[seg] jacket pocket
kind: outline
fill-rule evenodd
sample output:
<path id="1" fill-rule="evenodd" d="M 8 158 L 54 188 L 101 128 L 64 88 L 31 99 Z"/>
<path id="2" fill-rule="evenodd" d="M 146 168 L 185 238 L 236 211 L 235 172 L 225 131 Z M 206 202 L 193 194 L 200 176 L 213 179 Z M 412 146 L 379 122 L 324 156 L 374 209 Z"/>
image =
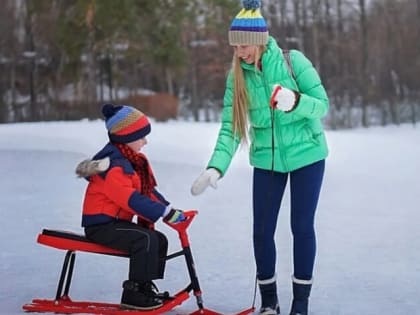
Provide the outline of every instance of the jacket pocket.
<path id="1" fill-rule="evenodd" d="M 251 126 L 258 129 L 263 128 L 271 128 L 272 123 L 272 119 L 270 109 L 267 105 L 267 107 L 262 107 L 251 109 L 249 111 L 249 118 Z"/>

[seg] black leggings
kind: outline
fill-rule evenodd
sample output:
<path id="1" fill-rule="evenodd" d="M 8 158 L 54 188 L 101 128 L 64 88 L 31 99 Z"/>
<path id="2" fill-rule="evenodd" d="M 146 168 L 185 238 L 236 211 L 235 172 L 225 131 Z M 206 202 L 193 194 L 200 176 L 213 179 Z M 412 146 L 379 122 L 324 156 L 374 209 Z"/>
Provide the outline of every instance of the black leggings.
<path id="1" fill-rule="evenodd" d="M 130 254 L 129 275 L 129 280 L 140 282 L 150 281 L 156 279 L 163 279 L 167 252 L 168 248 L 168 242 L 166 236 L 162 233 L 158 231 L 149 229 L 127 221 L 115 221 L 110 223 L 85 227 L 85 233 L 87 238 L 97 243 L 116 249 L 126 251 Z"/>

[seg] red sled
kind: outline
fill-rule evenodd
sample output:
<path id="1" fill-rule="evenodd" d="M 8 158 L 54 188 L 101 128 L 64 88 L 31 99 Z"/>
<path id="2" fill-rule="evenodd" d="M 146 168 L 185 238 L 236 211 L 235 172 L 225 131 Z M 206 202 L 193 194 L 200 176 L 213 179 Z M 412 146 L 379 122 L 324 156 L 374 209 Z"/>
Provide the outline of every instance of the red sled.
<path id="1" fill-rule="evenodd" d="M 179 237 L 182 249 L 167 256 L 166 260 L 181 256 L 185 257 L 186 264 L 190 279 L 190 283 L 183 289 L 163 301 L 163 305 L 158 308 L 146 311 L 121 309 L 120 304 L 85 301 L 73 301 L 69 295 L 75 260 L 77 251 L 118 256 L 123 257 L 129 257 L 128 253 L 91 242 L 85 236 L 71 232 L 45 229 L 38 235 L 37 242 L 44 245 L 67 251 L 64 260 L 57 288 L 55 299 L 33 299 L 31 303 L 23 305 L 23 310 L 29 312 L 76 314 L 80 313 L 89 314 L 118 315 L 158 315 L 169 311 L 181 304 L 190 297 L 191 291 L 196 299 L 198 309 L 188 315 L 222 315 L 221 313 L 205 308 L 203 304 L 202 294 L 195 268 L 189 241 L 187 233 L 187 229 L 198 212 L 194 210 L 185 212 L 185 221 L 175 224 L 166 223 L 178 232 Z M 253 306 L 234 315 L 246 315 L 254 312 L 255 308 Z"/>

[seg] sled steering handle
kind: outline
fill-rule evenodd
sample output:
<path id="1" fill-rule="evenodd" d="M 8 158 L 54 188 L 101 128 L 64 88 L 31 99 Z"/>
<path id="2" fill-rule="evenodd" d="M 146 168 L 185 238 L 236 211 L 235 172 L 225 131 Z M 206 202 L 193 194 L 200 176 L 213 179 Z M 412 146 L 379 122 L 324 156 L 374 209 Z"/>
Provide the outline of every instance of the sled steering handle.
<path id="1" fill-rule="evenodd" d="M 183 212 L 185 219 L 182 221 L 175 223 L 170 223 L 166 221 L 164 222 L 172 228 L 179 232 L 185 231 L 191 223 L 193 219 L 198 213 L 198 211 L 196 210 L 188 210 Z"/>
<path id="2" fill-rule="evenodd" d="M 183 212 L 184 216 L 185 216 L 185 220 L 182 221 L 177 223 L 173 223 L 165 222 L 165 223 L 178 232 L 180 240 L 181 240 L 181 244 L 184 248 L 189 246 L 189 242 L 188 237 L 186 231 L 189 226 L 194 218 L 198 213 L 198 211 L 196 210 L 188 210 Z"/>

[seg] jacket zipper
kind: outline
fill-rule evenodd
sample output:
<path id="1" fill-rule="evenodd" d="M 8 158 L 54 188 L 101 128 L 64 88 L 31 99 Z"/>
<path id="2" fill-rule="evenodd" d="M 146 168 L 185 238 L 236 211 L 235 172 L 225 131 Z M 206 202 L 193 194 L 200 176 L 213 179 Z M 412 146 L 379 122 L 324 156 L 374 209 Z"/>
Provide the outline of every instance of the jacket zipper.
<path id="1" fill-rule="evenodd" d="M 275 149 L 275 142 L 274 138 L 275 128 L 275 112 L 274 114 L 275 109 L 270 108 L 271 119 L 272 137 L 272 165 L 271 167 L 273 172 L 274 170 L 274 161 L 275 153 L 274 155 Z M 285 167 L 287 169 L 288 169 L 286 161 L 282 153 L 281 154 L 280 146 L 283 142 L 283 139 L 281 131 L 279 130 L 278 152 L 280 159 Z M 271 96 L 271 91 L 268 91 L 268 85 L 265 77 L 263 71 L 260 71 L 263 81 L 263 83 L 265 87 L 266 97 L 267 95 L 269 100 Z"/>

